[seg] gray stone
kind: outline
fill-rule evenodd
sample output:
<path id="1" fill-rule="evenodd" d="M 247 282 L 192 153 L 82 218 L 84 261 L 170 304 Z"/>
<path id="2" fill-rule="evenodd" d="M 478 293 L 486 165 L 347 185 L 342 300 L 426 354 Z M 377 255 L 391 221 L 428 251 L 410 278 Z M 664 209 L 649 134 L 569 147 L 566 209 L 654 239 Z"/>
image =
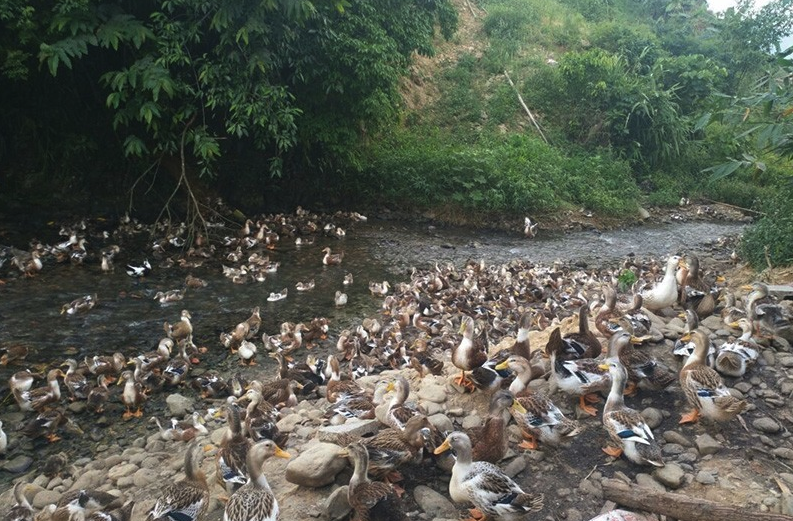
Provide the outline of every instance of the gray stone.
<path id="1" fill-rule="evenodd" d="M 336 475 L 347 466 L 348 462 L 347 458 L 338 455 L 341 448 L 334 444 L 320 442 L 310 446 L 296 458 L 290 460 L 286 468 L 285 477 L 287 481 L 299 485 L 313 487 L 322 487 L 332 483 Z"/>
<path id="2" fill-rule="evenodd" d="M 414 489 L 413 494 L 415 501 L 423 511 L 433 518 L 437 518 L 442 517 L 451 518 L 455 517 L 457 513 L 456 509 L 449 499 L 429 487 L 423 485 L 419 485 Z"/>
<path id="3" fill-rule="evenodd" d="M 87 407 L 87 403 L 83 400 L 79 400 L 70 403 L 67 407 L 69 411 L 76 414 L 80 414 L 84 412 Z"/>
<path id="4" fill-rule="evenodd" d="M 566 521 L 583 521 L 584 518 L 582 514 L 577 508 L 571 508 L 566 511 L 565 516 Z"/>
<path id="5" fill-rule="evenodd" d="M 420 399 L 423 400 L 436 403 L 444 403 L 447 398 L 446 391 L 443 386 L 427 382 L 421 386 L 417 394 Z"/>
<path id="6" fill-rule="evenodd" d="M 661 411 L 655 408 L 651 407 L 646 407 L 641 413 L 642 416 L 647 424 L 651 429 L 655 429 L 660 425 L 663 420 L 663 415 Z"/>
<path id="7" fill-rule="evenodd" d="M 60 498 L 62 494 L 51 490 L 42 490 L 35 495 L 31 503 L 32 506 L 37 509 L 41 509 L 47 505 L 57 503 Z"/>
<path id="8" fill-rule="evenodd" d="M 742 393 L 747 393 L 752 389 L 752 385 L 748 382 L 742 381 L 744 382 L 739 382 L 734 385 L 734 388 Z"/>
<path id="9" fill-rule="evenodd" d="M 147 468 L 141 468 L 134 473 L 133 478 L 133 483 L 136 488 L 143 488 L 156 481 L 158 477 L 158 472 L 155 470 Z"/>
<path id="10" fill-rule="evenodd" d="M 716 482 L 716 478 L 712 472 L 707 470 L 702 470 L 697 473 L 695 478 L 698 483 L 706 485 L 713 484 Z"/>
<path id="11" fill-rule="evenodd" d="M 693 443 L 687 438 L 679 432 L 675 430 L 664 431 L 663 435 L 663 439 L 669 443 L 673 443 L 685 447 L 692 447 Z"/>
<path id="12" fill-rule="evenodd" d="M 668 443 L 662 446 L 662 453 L 666 455 L 677 455 L 682 453 L 686 450 L 684 447 L 678 444 L 674 443 Z"/>
<path id="13" fill-rule="evenodd" d="M 223 438 L 228 429 L 226 426 L 217 428 L 210 433 L 210 441 L 215 445 L 220 445 Z M 152 445 L 151 441 L 147 446 Z"/>
<path id="14" fill-rule="evenodd" d="M 448 432 L 452 432 L 454 428 L 453 422 L 446 415 L 440 414 L 434 414 L 436 415 L 429 416 L 428 419 L 432 425 L 436 427 L 441 433 Z"/>
<path id="15" fill-rule="evenodd" d="M 347 517 L 351 510 L 347 497 L 348 495 L 348 486 L 344 485 L 339 487 L 331 493 L 325 502 L 323 510 L 324 513 L 322 519 L 329 521 L 339 521 Z"/>
<path id="16" fill-rule="evenodd" d="M 471 413 L 463 418 L 462 423 L 462 427 L 464 431 L 468 431 L 482 425 L 482 420 L 476 413 Z"/>
<path id="17" fill-rule="evenodd" d="M 24 472 L 30 467 L 34 460 L 29 456 L 20 454 L 12 459 L 7 461 L 3 464 L 2 468 L 8 472 L 16 474 Z"/>
<path id="18" fill-rule="evenodd" d="M 290 433 L 294 431 L 296 426 L 306 420 L 302 415 L 294 413 L 283 416 L 277 423 L 278 431 Z"/>
<path id="19" fill-rule="evenodd" d="M 130 476 L 135 473 L 138 469 L 137 465 L 129 463 L 122 463 L 113 467 L 108 470 L 107 476 L 110 480 L 115 481 L 127 476 Z"/>
<path id="20" fill-rule="evenodd" d="M 372 419 L 367 420 L 349 419 L 344 424 L 321 427 L 318 431 L 318 439 L 322 442 L 333 443 L 339 445 L 346 445 L 351 439 L 356 438 L 377 432 L 379 428 L 379 421 Z"/>
<path id="21" fill-rule="evenodd" d="M 700 322 L 701 325 L 706 327 L 712 330 L 717 330 L 723 328 L 722 318 L 718 315 L 712 315 L 707 317 Z"/>
<path id="22" fill-rule="evenodd" d="M 636 475 L 636 481 L 639 486 L 663 492 L 665 491 L 665 487 L 655 480 L 651 475 L 645 473 L 641 473 Z"/>
<path id="23" fill-rule="evenodd" d="M 752 426 L 756 429 L 762 432 L 771 434 L 778 433 L 782 429 L 778 422 L 773 419 L 769 417 L 761 417 L 756 419 L 752 422 Z"/>
<path id="24" fill-rule="evenodd" d="M 714 454 L 722 448 L 721 443 L 716 440 L 708 434 L 703 434 L 696 437 L 695 443 L 698 450 L 700 454 L 704 456 Z"/>
<path id="25" fill-rule="evenodd" d="M 170 394 L 166 399 L 166 403 L 172 416 L 183 418 L 186 414 L 192 413 L 194 409 L 194 399 L 189 397 L 184 396 L 178 393 Z"/>
<path id="26" fill-rule="evenodd" d="M 653 475 L 656 480 L 667 487 L 673 489 L 679 488 L 683 483 L 683 479 L 685 474 L 682 468 L 678 465 L 674 463 L 667 463 L 664 467 L 658 468 L 653 472 Z"/>
<path id="27" fill-rule="evenodd" d="M 68 490 L 87 489 L 97 488 L 106 481 L 105 477 L 106 475 L 105 471 L 101 469 L 94 469 L 92 470 L 87 470 L 79 474 L 72 485 Z"/>
<path id="28" fill-rule="evenodd" d="M 528 465 L 528 462 L 526 458 L 522 456 L 518 456 L 513 459 L 504 467 L 504 471 L 509 477 L 513 478 L 524 470 L 525 470 Z"/>
<path id="29" fill-rule="evenodd" d="M 780 457 L 784 459 L 793 460 L 793 449 L 785 447 L 779 447 L 771 451 L 775 456 Z"/>

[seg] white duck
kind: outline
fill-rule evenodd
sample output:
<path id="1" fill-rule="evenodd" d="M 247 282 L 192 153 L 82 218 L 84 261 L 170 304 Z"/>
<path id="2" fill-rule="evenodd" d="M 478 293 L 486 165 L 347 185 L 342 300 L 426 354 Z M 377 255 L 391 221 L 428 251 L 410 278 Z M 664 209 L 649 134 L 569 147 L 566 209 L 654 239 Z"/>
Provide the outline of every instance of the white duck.
<path id="1" fill-rule="evenodd" d="M 644 307 L 651 311 L 657 311 L 671 306 L 676 302 L 678 295 L 678 284 L 676 278 L 676 270 L 683 262 L 680 256 L 675 255 L 668 258 L 663 279 L 652 288 L 641 292 Z"/>

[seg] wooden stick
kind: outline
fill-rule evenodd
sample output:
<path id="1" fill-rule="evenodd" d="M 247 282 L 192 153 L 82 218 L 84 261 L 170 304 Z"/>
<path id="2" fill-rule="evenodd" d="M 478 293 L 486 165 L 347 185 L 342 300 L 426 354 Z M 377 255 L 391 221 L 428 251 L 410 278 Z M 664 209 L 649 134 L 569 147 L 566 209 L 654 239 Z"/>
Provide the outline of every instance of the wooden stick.
<path id="1" fill-rule="evenodd" d="M 504 70 L 504 74 L 508 82 L 515 92 L 518 98 L 520 103 L 545 143 L 547 144 L 548 142 L 535 118 L 525 103 L 519 91 L 511 79 L 506 70 Z"/>
<path id="2" fill-rule="evenodd" d="M 716 204 L 736 209 L 744 212 L 748 212 L 760 215 L 765 215 L 765 213 L 763 212 L 726 203 L 702 197 L 703 200 L 713 204 Z"/>
<path id="3" fill-rule="evenodd" d="M 466 4 L 468 7 L 474 19 L 477 19 L 477 16 L 469 0 L 466 0 Z"/>
<path id="4" fill-rule="evenodd" d="M 603 489 L 604 497 L 626 507 L 638 509 L 684 521 L 744 521 L 748 520 L 757 521 L 793 521 L 793 517 L 781 514 L 751 510 L 747 508 L 725 505 L 707 500 L 674 493 L 662 492 L 643 487 L 629 485 L 620 480 L 610 479 L 603 482 Z"/>

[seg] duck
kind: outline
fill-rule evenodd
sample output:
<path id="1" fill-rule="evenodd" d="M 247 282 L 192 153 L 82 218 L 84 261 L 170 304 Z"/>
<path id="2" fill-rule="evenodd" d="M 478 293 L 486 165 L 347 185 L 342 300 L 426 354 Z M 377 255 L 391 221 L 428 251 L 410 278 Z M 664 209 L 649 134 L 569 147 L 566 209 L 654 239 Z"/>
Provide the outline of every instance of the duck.
<path id="1" fill-rule="evenodd" d="M 17 344 L 5 348 L 5 353 L 0 358 L 0 365 L 5 366 L 12 364 L 17 364 L 23 362 L 29 353 L 29 348 L 26 346 L 21 344 Z"/>
<path id="2" fill-rule="evenodd" d="M 348 301 L 348 295 L 345 293 L 339 290 L 337 290 L 334 297 L 334 303 L 336 307 L 341 307 L 346 305 Z"/>
<path id="3" fill-rule="evenodd" d="M 277 409 L 271 404 L 263 399 L 262 395 L 258 390 L 251 388 L 246 391 L 246 393 L 240 400 L 249 400 L 246 410 L 244 425 L 249 437 L 254 441 L 258 441 L 264 439 L 271 439 L 280 443 L 281 434 L 276 424 L 279 419 L 279 414 Z"/>
<path id="4" fill-rule="evenodd" d="M 583 429 L 579 422 L 567 418 L 549 398 L 542 393 L 529 389 L 528 384 L 533 378 L 542 374 L 542 368 L 531 366 L 529 360 L 521 356 L 511 354 L 501 365 L 513 371 L 516 375 L 507 392 L 514 400 L 509 409 L 511 415 L 521 429 L 524 440 L 519 445 L 520 449 L 537 450 L 540 442 L 552 446 L 559 446 L 564 437 L 573 437 L 579 434 Z"/>
<path id="5" fill-rule="evenodd" d="M 159 291 L 154 295 L 153 300 L 157 301 L 161 304 L 165 304 L 179 301 L 183 300 L 185 293 L 185 289 L 175 289 L 162 292 L 164 291 Z"/>
<path id="6" fill-rule="evenodd" d="M 716 300 L 711 286 L 703 280 L 698 257 L 695 255 L 687 255 L 685 259 L 686 267 L 684 271 L 685 275 L 681 284 L 681 290 L 680 303 L 685 307 L 690 307 L 696 312 L 699 317 L 704 319 L 712 314 L 715 308 Z"/>
<path id="7" fill-rule="evenodd" d="M 110 245 L 100 250 L 101 262 L 101 271 L 106 273 L 114 271 L 114 266 L 113 262 L 115 257 L 120 251 L 120 247 L 117 245 Z"/>
<path id="8" fill-rule="evenodd" d="M 104 510 L 100 510 L 93 513 L 85 518 L 85 521 L 130 521 L 132 518 L 132 513 L 134 508 L 135 502 L 131 500 L 126 503 L 120 508 L 109 512 Z"/>
<path id="9" fill-rule="evenodd" d="M 96 294 L 92 294 L 81 297 L 72 301 L 68 304 L 64 304 L 61 309 L 61 314 L 73 315 L 86 312 L 94 308 L 98 300 Z"/>
<path id="10" fill-rule="evenodd" d="M 287 298 L 288 292 L 288 288 L 284 288 L 279 292 L 271 292 L 266 300 L 269 302 L 274 302 L 282 300 Z"/>
<path id="11" fill-rule="evenodd" d="M 32 439 L 43 437 L 52 443 L 61 439 L 55 432 L 62 426 L 69 432 L 81 436 L 83 432 L 78 425 L 61 410 L 56 408 L 41 412 L 34 418 L 29 421 L 21 427 L 20 432 L 24 435 Z"/>
<path id="12" fill-rule="evenodd" d="M 375 406 L 382 403 L 390 382 L 379 382 L 376 387 L 372 395 L 361 392 L 361 394 L 343 394 L 339 396 L 333 404 L 326 412 L 324 417 L 332 425 L 336 425 L 342 423 L 348 419 L 356 418 L 362 420 L 375 418 Z"/>
<path id="13" fill-rule="evenodd" d="M 262 395 L 263 399 L 272 404 L 278 409 L 285 407 L 292 407 L 296 406 L 298 402 L 296 392 L 302 389 L 303 385 L 296 381 L 289 378 L 281 378 L 262 384 L 255 380 L 249 385 L 252 388 L 257 385 L 257 389 Z"/>
<path id="14" fill-rule="evenodd" d="M 238 348 L 237 353 L 240 359 L 240 365 L 246 365 L 250 366 L 257 365 L 255 358 L 257 352 L 257 348 L 256 344 L 247 340 L 243 340 Z"/>
<path id="15" fill-rule="evenodd" d="M 96 376 L 101 375 L 106 375 L 114 377 L 122 372 L 127 362 L 126 358 L 121 352 L 117 352 L 110 356 L 95 355 L 91 357 L 87 356 L 83 359 L 90 373 Z"/>
<path id="16" fill-rule="evenodd" d="M 12 390 L 15 398 L 19 406 L 22 411 L 40 411 L 49 405 L 56 403 L 61 399 L 61 392 L 58 378 L 65 375 L 60 369 L 51 369 L 47 375 L 47 386 L 23 391 Z"/>
<path id="17" fill-rule="evenodd" d="M 83 488 L 69 491 L 63 494 L 54 506 L 55 510 L 52 515 L 52 520 L 57 521 L 74 519 L 75 520 L 85 519 L 88 514 L 101 509 L 106 509 L 113 508 L 119 504 L 120 498 L 112 494 L 94 489 L 87 489 Z M 107 518 L 99 516 L 103 521 L 107 521 Z"/>
<path id="18" fill-rule="evenodd" d="M 160 487 L 158 496 L 154 505 L 148 513 L 147 521 L 162 519 L 169 519 L 175 521 L 202 521 L 206 513 L 210 497 L 209 488 L 205 476 L 197 462 L 199 447 L 197 441 L 192 441 L 185 454 L 184 465 L 185 477 L 182 481 L 165 483 Z"/>
<path id="19" fill-rule="evenodd" d="M 97 414 L 101 414 L 104 410 L 105 403 L 106 403 L 110 393 L 108 386 L 108 377 L 105 375 L 99 375 L 97 378 L 97 385 L 91 388 L 87 396 L 87 408 Z"/>
<path id="20" fill-rule="evenodd" d="M 156 350 L 139 355 L 136 357 L 140 362 L 140 369 L 144 372 L 148 372 L 156 369 L 160 369 L 170 360 L 171 352 L 174 346 L 174 341 L 167 337 L 161 339 L 158 344 Z"/>
<path id="21" fill-rule="evenodd" d="M 354 280 L 353 274 L 351 273 L 346 273 L 344 277 L 342 282 L 344 286 L 349 286 L 353 284 Z"/>
<path id="22" fill-rule="evenodd" d="M 536 236 L 538 228 L 538 223 L 534 223 L 530 217 L 526 216 L 524 219 L 524 236 L 528 238 L 533 238 Z"/>
<path id="23" fill-rule="evenodd" d="M 324 255 L 322 261 L 323 265 L 329 266 L 330 265 L 340 265 L 342 262 L 344 256 L 344 252 L 339 253 L 335 254 L 332 253 L 330 247 L 326 247 L 321 251 Z"/>
<path id="24" fill-rule="evenodd" d="M 203 288 L 207 286 L 208 282 L 198 277 L 191 275 L 193 274 L 188 274 L 185 278 L 184 284 L 186 288 L 196 289 Z"/>
<path id="25" fill-rule="evenodd" d="M 312 279 L 306 282 L 300 281 L 297 282 L 295 287 L 298 292 L 304 292 L 312 290 L 315 288 L 315 281 L 316 280 Z"/>
<path id="26" fill-rule="evenodd" d="M 733 323 L 737 322 L 742 318 L 748 317 L 745 310 L 736 306 L 736 299 L 734 293 L 724 290 L 718 300 L 724 300 L 724 305 L 720 313 L 722 320 L 725 325 L 729 326 Z"/>
<path id="27" fill-rule="evenodd" d="M 3 429 L 3 423 L 4 422 L 0 421 L 0 456 L 4 456 L 6 454 L 8 446 L 8 439 L 7 435 Z"/>
<path id="28" fill-rule="evenodd" d="M 402 510 L 395 490 L 391 484 L 378 481 L 371 481 L 368 475 L 369 457 L 366 447 L 359 441 L 348 445 L 337 454 L 342 457 L 346 457 L 352 462 L 354 470 L 350 479 L 347 498 L 350 506 L 354 512 L 354 519 L 361 521 L 406 521 L 408 518 Z"/>
<path id="29" fill-rule="evenodd" d="M 176 343 L 192 338 L 193 328 L 191 321 L 192 317 L 190 312 L 187 310 L 181 310 L 180 321 L 171 325 L 166 321 L 163 325 L 164 331 L 167 337 L 171 339 Z"/>
<path id="30" fill-rule="evenodd" d="M 10 377 L 8 382 L 9 388 L 12 392 L 22 392 L 27 391 L 31 388 L 35 378 L 33 373 L 28 368 L 15 373 Z"/>
<path id="31" fill-rule="evenodd" d="M 171 427 L 165 429 L 156 416 L 152 416 L 151 418 L 157 426 L 162 439 L 166 441 L 189 441 L 199 435 L 207 434 L 209 432 L 204 425 L 205 421 L 203 417 L 198 412 L 194 412 L 187 421 L 180 422 L 174 418 L 171 419 Z"/>
<path id="32" fill-rule="evenodd" d="M 691 339 L 691 335 L 699 326 L 699 322 L 698 315 L 691 309 L 687 309 L 683 315 L 685 319 L 685 324 L 683 332 L 679 338 L 675 342 L 673 346 L 673 355 L 683 357 L 684 361 L 694 352 L 695 344 Z M 715 345 L 710 341 L 706 360 L 708 366 L 712 367 L 715 361 L 716 351 Z"/>
<path id="33" fill-rule="evenodd" d="M 676 380 L 677 374 L 659 361 L 646 351 L 636 349 L 633 344 L 634 338 L 630 333 L 623 331 L 611 336 L 608 352 L 609 356 L 617 358 L 627 373 L 627 388 L 624 392 L 629 395 L 635 394 L 638 387 L 639 388 L 655 391 L 665 389 Z"/>
<path id="34" fill-rule="evenodd" d="M 192 364 L 191 359 L 186 353 L 187 341 L 183 341 L 179 343 L 180 355 L 170 359 L 162 371 L 162 376 L 168 385 L 175 386 L 183 383 L 186 379 Z"/>
<path id="35" fill-rule="evenodd" d="M 387 295 L 390 289 L 389 282 L 385 280 L 381 283 L 372 281 L 369 282 L 368 288 L 372 296 L 381 296 L 383 297 Z"/>
<path id="36" fill-rule="evenodd" d="M 646 313 L 641 310 L 643 303 L 643 296 L 639 293 L 633 293 L 632 306 L 622 312 L 616 309 L 617 298 L 616 291 L 610 286 L 604 286 L 602 291 L 604 303 L 595 318 L 596 329 L 605 337 L 609 338 L 618 331 L 627 331 L 643 343 L 648 340 L 659 341 L 664 337 L 653 330 L 651 321 Z"/>
<path id="37" fill-rule="evenodd" d="M 706 334 L 698 330 L 691 333 L 691 338 L 695 345 L 694 350 L 687 360 L 680 373 L 679 379 L 681 387 L 692 410 L 681 417 L 680 424 L 697 422 L 700 416 L 718 422 L 726 422 L 736 417 L 748 407 L 748 403 L 744 400 L 739 400 L 732 395 L 724 384 L 718 372 L 704 364 L 710 343 Z"/>
<path id="38" fill-rule="evenodd" d="M 254 443 L 243 434 L 239 408 L 233 404 L 228 404 L 225 409 L 228 429 L 221 440 L 219 449 L 216 456 L 216 478 L 219 484 L 223 487 L 227 494 L 231 494 L 248 481 L 247 458 L 248 452 Z M 223 412 L 224 408 L 218 411 Z"/>
<path id="39" fill-rule="evenodd" d="M 754 364 L 759 356 L 759 347 L 752 339 L 752 334 L 753 330 L 751 322 L 746 318 L 742 318 L 736 323 L 729 324 L 733 327 L 739 327 L 742 331 L 742 335 L 736 339 L 731 337 L 719 347 L 718 355 L 716 357 L 713 366 L 718 372 L 725 376 L 740 377 L 744 375 L 748 367 Z"/>
<path id="40" fill-rule="evenodd" d="M 20 480 L 14 486 L 13 495 L 16 502 L 14 506 L 5 513 L 4 520 L 7 521 L 33 521 L 34 517 L 34 511 L 29 501 L 26 496 L 26 492 L 30 486 L 27 482 Z"/>
<path id="41" fill-rule="evenodd" d="M 676 269 L 680 266 L 684 266 L 683 259 L 677 255 L 673 255 L 667 260 L 664 275 L 661 281 L 651 288 L 640 292 L 643 300 L 643 306 L 650 311 L 657 311 L 674 305 L 678 297 L 678 288 L 676 276 Z"/>
<path id="42" fill-rule="evenodd" d="M 751 289 L 751 293 L 747 296 L 746 308 L 748 317 L 751 321 L 754 329 L 755 336 L 762 338 L 774 338 L 779 336 L 780 331 L 785 330 L 789 331 L 791 327 L 790 317 L 787 316 L 784 310 L 775 300 L 770 294 L 769 288 L 766 284 L 759 282 L 755 282 L 748 286 L 744 286 L 744 289 Z"/>
<path id="43" fill-rule="evenodd" d="M 126 411 L 123 415 L 123 420 L 128 420 L 133 417 L 142 417 L 142 407 L 145 402 L 147 397 L 143 390 L 143 386 L 134 376 L 132 370 L 127 370 L 121 373 L 117 386 L 124 382 L 124 388 L 122 392 L 122 401 L 126 407 Z"/>
<path id="44" fill-rule="evenodd" d="M 561 338 L 563 345 L 563 351 L 557 350 L 557 356 L 561 356 L 566 360 L 593 358 L 597 358 L 602 352 L 602 347 L 597 337 L 590 331 L 588 322 L 589 314 L 589 308 L 586 304 L 579 307 L 579 328 L 578 332 L 568 333 Z M 546 354 L 550 355 L 548 346 L 546 346 Z M 555 349 L 559 346 L 552 346 Z"/>
<path id="45" fill-rule="evenodd" d="M 449 484 L 449 492 L 452 500 L 459 503 L 471 503 L 481 516 L 499 519 L 519 519 L 530 513 L 540 511 L 543 507 L 544 496 L 540 493 L 527 493 L 498 467 L 490 462 L 472 460 L 472 448 L 470 438 L 464 432 L 454 431 L 447 436 L 443 443 L 433 451 L 437 455 L 453 448 L 457 458 L 452 469 L 452 474 Z"/>
<path id="46" fill-rule="evenodd" d="M 69 392 L 71 401 L 78 399 L 86 399 L 89 391 L 89 385 L 87 380 L 83 373 L 79 371 L 77 362 L 73 359 L 67 359 L 60 367 L 68 367 L 66 374 L 63 377 L 65 386 Z"/>
<path id="47" fill-rule="evenodd" d="M 12 251 L 14 255 L 12 259 L 13 262 L 25 277 L 30 278 L 43 269 L 43 263 L 38 250 L 34 249 L 30 252 L 14 249 Z"/>
<path id="48" fill-rule="evenodd" d="M 546 350 L 550 357 L 552 383 L 558 388 L 568 394 L 579 396 L 579 406 L 581 410 L 592 416 L 596 416 L 597 412 L 594 407 L 587 405 L 586 401 L 599 401 L 592 393 L 603 392 L 609 389 L 611 384 L 608 372 L 600 367 L 600 360 L 589 358 L 570 360 L 564 359 L 566 353 L 560 330 L 558 326 L 550 335 Z"/>
<path id="49" fill-rule="evenodd" d="M 191 379 L 190 385 L 200 393 L 201 397 L 205 399 L 221 397 L 225 396 L 229 394 L 229 386 L 225 379 L 216 371 L 208 371 Z"/>
<path id="50" fill-rule="evenodd" d="M 611 457 L 619 458 L 623 453 L 628 460 L 636 464 L 663 467 L 664 463 L 660 447 L 656 441 L 652 431 L 639 412 L 626 406 L 624 402 L 624 393 L 626 384 L 628 380 L 628 372 L 617 357 L 606 358 L 602 366 L 611 376 L 611 389 L 603 413 L 602 422 L 611 440 L 616 446 L 608 446 L 602 450 Z"/>
<path id="51" fill-rule="evenodd" d="M 406 404 L 410 391 L 410 386 L 406 378 L 401 375 L 397 375 L 395 379 L 387 386 L 387 391 L 395 390 L 394 394 L 386 410 L 383 421 L 388 426 L 399 430 L 404 431 L 407 421 L 412 417 L 423 413 L 422 411 Z"/>
<path id="52" fill-rule="evenodd" d="M 506 427 L 510 417 L 510 409 L 516 400 L 508 390 L 498 390 L 491 398 L 487 418 L 482 426 L 469 430 L 468 434 L 472 441 L 473 458 L 478 461 L 487 461 L 491 463 L 496 463 L 505 457 L 508 446 L 508 440 Z"/>
<path id="53" fill-rule="evenodd" d="M 137 278 L 141 278 L 149 275 L 152 271 L 152 267 L 148 259 L 144 259 L 142 263 L 138 264 L 133 264 L 131 263 L 126 265 L 126 272 L 130 277 Z"/>
<path id="54" fill-rule="evenodd" d="M 481 366 L 488 360 L 488 356 L 487 352 L 488 348 L 486 338 L 482 335 L 474 338 L 475 330 L 474 319 L 467 315 L 463 315 L 459 332 L 463 335 L 461 341 L 452 348 L 452 362 L 461 372 L 460 376 L 456 377 L 454 381 L 457 384 L 471 391 L 475 388 L 473 383 L 465 377 L 465 371 L 471 371 L 476 368 Z"/>
<path id="55" fill-rule="evenodd" d="M 328 355 L 327 367 L 329 368 L 331 374 L 327 384 L 326 394 L 328 402 L 332 403 L 336 402 L 340 397 L 345 396 L 361 395 L 368 394 L 353 380 L 342 380 L 341 377 L 339 360 L 333 355 Z"/>
<path id="56" fill-rule="evenodd" d="M 279 514 L 279 508 L 277 500 L 274 495 L 263 472 L 262 466 L 269 457 L 274 456 L 287 459 L 291 457 L 289 453 L 283 450 L 271 440 L 263 440 L 251 447 L 247 455 L 247 465 L 250 475 L 248 482 L 235 492 L 231 496 L 225 507 L 223 521 L 277 521 Z"/>

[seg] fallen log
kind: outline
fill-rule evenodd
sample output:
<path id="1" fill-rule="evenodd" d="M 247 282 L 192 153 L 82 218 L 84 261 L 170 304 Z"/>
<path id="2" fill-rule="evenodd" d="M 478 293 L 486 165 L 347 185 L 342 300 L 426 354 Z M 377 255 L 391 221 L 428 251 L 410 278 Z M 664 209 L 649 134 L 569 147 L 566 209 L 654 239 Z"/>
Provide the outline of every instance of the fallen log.
<path id="1" fill-rule="evenodd" d="M 786 515 L 767 512 L 762 512 L 741 507 L 726 505 L 703 499 L 686 496 L 681 494 L 658 491 L 644 487 L 635 486 L 616 479 L 611 479 L 603 481 L 603 489 L 604 497 L 622 506 L 666 516 L 682 521 L 748 521 L 793 521 L 793 517 Z"/>

